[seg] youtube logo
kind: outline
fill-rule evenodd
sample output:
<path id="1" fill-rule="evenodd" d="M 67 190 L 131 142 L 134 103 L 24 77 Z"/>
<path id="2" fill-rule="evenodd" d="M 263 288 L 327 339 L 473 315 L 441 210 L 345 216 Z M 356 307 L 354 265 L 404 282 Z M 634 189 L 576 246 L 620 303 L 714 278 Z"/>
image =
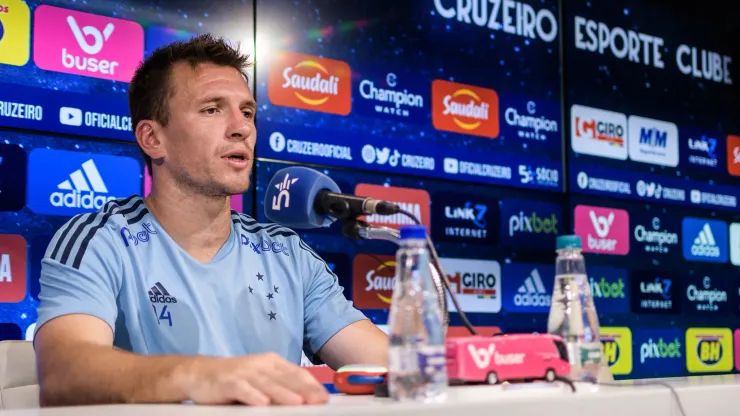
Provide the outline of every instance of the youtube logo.
<path id="1" fill-rule="evenodd" d="M 60 107 L 59 120 L 61 124 L 71 126 L 81 126 L 83 119 L 82 114 L 82 110 L 77 108 L 71 107 Z"/>

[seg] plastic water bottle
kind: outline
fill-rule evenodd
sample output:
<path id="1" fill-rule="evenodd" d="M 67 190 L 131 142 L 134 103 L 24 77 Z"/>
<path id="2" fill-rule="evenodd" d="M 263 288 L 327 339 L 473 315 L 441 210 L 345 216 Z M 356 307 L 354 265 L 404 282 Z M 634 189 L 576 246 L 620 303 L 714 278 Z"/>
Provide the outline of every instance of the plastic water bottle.
<path id="1" fill-rule="evenodd" d="M 438 295 L 431 278 L 429 264 L 429 252 L 426 246 L 426 229 L 421 225 L 402 226 L 400 245 L 396 255 L 396 273 L 389 318 L 389 369 L 388 382 L 389 394 L 393 399 L 401 401 L 439 402 L 445 400 L 448 382 L 447 378 L 442 313 L 440 309 Z"/>
<path id="2" fill-rule="evenodd" d="M 579 236 L 573 235 L 557 236 L 557 248 L 556 273 L 553 293 L 548 321 L 548 332 L 561 337 L 566 344 L 571 368 L 570 378 L 574 381 L 598 382 L 603 353 L 600 338 L 600 327 L 586 271 L 585 261 L 581 249 L 581 241 Z"/>

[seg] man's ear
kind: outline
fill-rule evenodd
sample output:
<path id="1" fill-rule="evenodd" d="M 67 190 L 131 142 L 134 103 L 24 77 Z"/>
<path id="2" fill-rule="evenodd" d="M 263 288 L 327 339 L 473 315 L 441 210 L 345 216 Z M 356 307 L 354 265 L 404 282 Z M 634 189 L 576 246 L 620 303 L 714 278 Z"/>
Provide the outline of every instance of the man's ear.
<path id="1" fill-rule="evenodd" d="M 162 140 L 162 130 L 160 124 L 152 120 L 142 120 L 137 125 L 134 133 L 138 144 L 143 151 L 153 160 L 157 160 L 165 157 L 166 152 Z"/>

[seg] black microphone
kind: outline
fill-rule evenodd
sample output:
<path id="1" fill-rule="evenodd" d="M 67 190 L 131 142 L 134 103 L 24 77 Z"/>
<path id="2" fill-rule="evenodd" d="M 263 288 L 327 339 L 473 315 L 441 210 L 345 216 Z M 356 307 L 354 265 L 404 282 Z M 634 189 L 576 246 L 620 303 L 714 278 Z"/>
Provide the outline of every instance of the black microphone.
<path id="1" fill-rule="evenodd" d="M 370 215 L 374 214 L 385 215 L 392 215 L 398 213 L 400 209 L 398 205 L 389 202 L 378 200 L 368 197 L 363 197 L 332 192 L 326 189 L 323 189 L 318 192 L 314 201 L 314 209 L 321 214 L 331 216 L 340 219 L 352 218 L 363 215 Z"/>

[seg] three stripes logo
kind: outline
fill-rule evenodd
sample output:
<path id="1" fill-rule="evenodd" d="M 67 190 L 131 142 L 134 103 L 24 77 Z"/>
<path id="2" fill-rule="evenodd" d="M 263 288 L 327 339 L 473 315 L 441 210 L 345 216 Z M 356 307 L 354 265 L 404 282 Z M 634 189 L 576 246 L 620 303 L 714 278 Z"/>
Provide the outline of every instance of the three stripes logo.
<path id="1" fill-rule="evenodd" d="M 719 248 L 716 244 L 710 225 L 706 223 L 694 240 L 692 247 L 692 254 L 699 256 L 718 257 L 719 255 Z"/>
<path id="2" fill-rule="evenodd" d="M 727 225 L 722 221 L 693 218 L 684 218 L 683 224 L 684 244 L 684 256 L 688 260 L 693 260 L 713 262 L 726 262 L 728 257 L 727 250 L 728 238 Z"/>
<path id="3" fill-rule="evenodd" d="M 525 280 L 523 284 L 519 287 L 515 296 L 514 297 L 514 304 L 517 306 L 532 306 L 549 307 L 551 303 L 551 299 L 544 285 L 538 269 L 536 267 Z"/>
<path id="4" fill-rule="evenodd" d="M 161 283 L 157 282 L 148 292 L 150 301 L 153 303 L 167 303 L 165 304 L 173 303 L 177 303 L 177 299 L 169 294 L 169 293 Z"/>
<path id="5" fill-rule="evenodd" d="M 59 191 L 53 192 L 50 196 L 50 202 L 53 206 L 58 207 L 93 209 L 99 209 L 109 201 L 117 198 L 116 197 L 107 195 L 109 191 L 96 166 L 92 158 L 81 164 L 81 168 L 74 171 L 68 176 L 70 177 L 57 185 Z"/>

